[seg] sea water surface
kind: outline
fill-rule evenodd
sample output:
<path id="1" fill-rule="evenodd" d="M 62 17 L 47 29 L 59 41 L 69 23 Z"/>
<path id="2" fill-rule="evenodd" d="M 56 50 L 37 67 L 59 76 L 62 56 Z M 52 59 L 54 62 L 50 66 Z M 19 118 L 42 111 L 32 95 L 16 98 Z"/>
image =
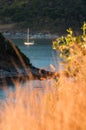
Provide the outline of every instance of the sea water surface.
<path id="1" fill-rule="evenodd" d="M 57 71 L 58 69 L 58 67 L 60 60 L 58 56 L 58 54 L 52 47 L 52 40 L 50 39 L 44 39 L 40 38 L 42 39 L 34 39 L 34 45 L 32 45 L 28 46 L 24 44 L 25 40 L 26 39 L 14 39 L 12 40 L 14 43 L 15 44 L 19 47 L 22 52 L 29 58 L 31 63 L 32 63 L 32 65 L 38 68 L 43 68 L 49 70 L 51 70 L 50 65 L 52 64 L 56 69 Z"/>

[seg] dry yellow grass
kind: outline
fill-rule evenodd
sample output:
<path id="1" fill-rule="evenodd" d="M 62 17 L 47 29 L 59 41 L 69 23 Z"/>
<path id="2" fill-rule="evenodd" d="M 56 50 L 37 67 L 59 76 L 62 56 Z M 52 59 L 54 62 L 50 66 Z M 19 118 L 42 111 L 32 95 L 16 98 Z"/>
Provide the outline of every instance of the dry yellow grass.
<path id="1" fill-rule="evenodd" d="M 45 82 L 40 83 L 40 86 L 44 87 L 43 89 L 37 88 L 38 89 L 33 89 L 31 84 L 29 89 L 28 91 L 28 87 L 21 88 L 20 84 L 16 83 L 16 91 L 12 93 L 11 91 L 10 93 L 7 102 L 0 106 L 0 130 L 86 130 L 86 82 L 86 56 L 82 56 L 82 64 L 80 64 L 80 67 L 79 72 L 75 78 L 69 78 L 67 77 L 63 74 L 61 74 L 58 82 L 56 83 L 50 80 L 50 82 L 44 83 Z"/>

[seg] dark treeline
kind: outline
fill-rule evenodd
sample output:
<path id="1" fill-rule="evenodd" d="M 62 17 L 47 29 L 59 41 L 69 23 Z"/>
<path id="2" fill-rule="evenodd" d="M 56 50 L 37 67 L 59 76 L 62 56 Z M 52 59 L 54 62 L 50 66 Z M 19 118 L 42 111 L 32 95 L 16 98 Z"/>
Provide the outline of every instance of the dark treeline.
<path id="1" fill-rule="evenodd" d="M 0 23 L 16 23 L 16 27 L 18 28 L 22 28 L 26 29 L 29 26 L 32 30 L 33 31 L 45 31 L 58 32 L 65 31 L 67 28 L 71 27 L 77 30 L 80 28 L 84 21 L 86 21 L 86 0 L 42 0 L 5 0 L 0 0 Z"/>

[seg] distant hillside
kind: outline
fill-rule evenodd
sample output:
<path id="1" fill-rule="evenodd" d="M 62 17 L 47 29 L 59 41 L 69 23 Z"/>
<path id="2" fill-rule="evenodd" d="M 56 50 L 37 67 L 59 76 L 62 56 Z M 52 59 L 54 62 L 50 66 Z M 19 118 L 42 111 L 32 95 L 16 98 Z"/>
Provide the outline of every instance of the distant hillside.
<path id="1" fill-rule="evenodd" d="M 0 0 L 0 24 L 11 24 L 15 23 L 15 28 L 19 29 L 26 30 L 27 27 L 30 27 L 32 32 L 33 31 L 40 32 L 38 31 L 46 32 L 50 32 L 54 33 L 55 32 L 59 32 L 63 31 L 64 32 L 67 28 L 71 27 L 77 30 L 80 28 L 84 21 L 86 21 L 86 0 L 42 0 L 44 1 L 40 0 Z"/>

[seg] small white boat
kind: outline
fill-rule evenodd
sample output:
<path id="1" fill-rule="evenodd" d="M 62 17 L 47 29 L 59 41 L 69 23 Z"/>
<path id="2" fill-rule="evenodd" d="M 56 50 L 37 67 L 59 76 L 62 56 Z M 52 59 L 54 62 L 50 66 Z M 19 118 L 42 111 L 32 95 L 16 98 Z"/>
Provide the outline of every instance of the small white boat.
<path id="1" fill-rule="evenodd" d="M 34 41 L 29 41 L 30 37 L 29 39 L 29 29 L 28 27 L 27 34 L 27 41 L 23 43 L 26 45 L 33 45 L 34 43 Z"/>

